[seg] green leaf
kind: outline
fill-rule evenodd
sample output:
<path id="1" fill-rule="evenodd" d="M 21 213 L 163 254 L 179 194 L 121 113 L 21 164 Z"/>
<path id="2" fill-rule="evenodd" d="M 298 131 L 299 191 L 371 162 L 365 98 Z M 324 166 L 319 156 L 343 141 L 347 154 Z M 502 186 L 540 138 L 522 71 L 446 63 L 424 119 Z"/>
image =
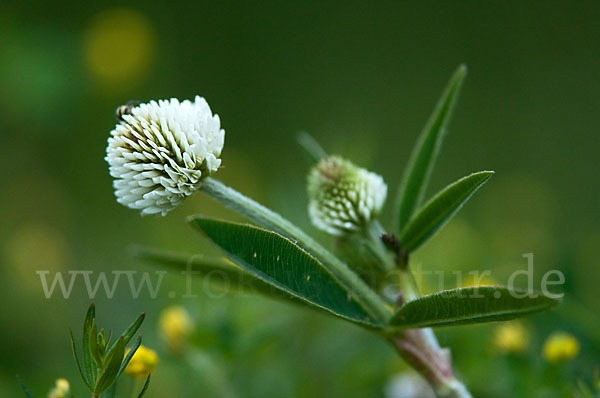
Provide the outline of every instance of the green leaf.
<path id="1" fill-rule="evenodd" d="M 399 233 L 411 218 L 414 212 L 421 204 L 437 156 L 441 147 L 443 138 L 467 70 L 465 65 L 461 65 L 455 72 L 423 130 L 414 148 L 404 174 L 399 190 L 396 203 L 395 229 Z"/>
<path id="2" fill-rule="evenodd" d="M 98 344 L 98 339 L 97 326 L 95 320 L 92 320 L 92 327 L 88 329 L 88 347 L 89 352 L 97 367 L 103 369 L 103 364 L 102 359 L 100 355 Z M 85 346 L 84 349 L 85 351 Z"/>
<path id="3" fill-rule="evenodd" d="M 94 382 L 93 380 L 88 380 L 88 375 L 82 371 L 82 370 L 77 352 L 75 341 L 72 332 L 73 331 L 69 329 L 71 345 L 73 353 L 77 368 L 81 377 L 88 389 L 91 389 Z"/>
<path id="4" fill-rule="evenodd" d="M 236 212 L 266 228 L 282 234 L 319 259 L 324 266 L 336 279 L 358 301 L 379 324 L 387 324 L 391 314 L 389 309 L 381 297 L 349 267 L 303 231 L 288 220 L 257 202 L 245 196 L 233 189 L 208 176 L 202 183 L 201 190 L 214 199 Z M 193 223 L 196 216 L 192 216 L 187 219 Z"/>
<path id="5" fill-rule="evenodd" d="M 136 333 L 139 328 L 143 322 L 146 315 L 145 313 L 141 313 L 138 317 L 123 333 L 120 337 L 124 339 L 124 344 L 127 345 L 131 339 Z M 112 353 L 117 346 L 119 342 L 118 340 L 109 350 L 107 354 L 107 357 L 111 356 Z"/>
<path id="6" fill-rule="evenodd" d="M 423 296 L 402 306 L 394 315 L 390 322 L 391 326 L 403 328 L 419 328 L 441 326 L 447 326 L 508 320 L 529 315 L 547 310 L 558 304 L 559 301 L 534 292 L 529 295 L 524 291 L 502 287 L 481 286 L 475 287 L 451 289 Z"/>
<path id="7" fill-rule="evenodd" d="M 425 204 L 411 220 L 401 234 L 399 240 L 404 250 L 413 251 L 439 230 L 461 207 L 474 193 L 477 189 L 487 181 L 494 173 L 493 171 L 481 171 L 462 178 L 446 187 Z"/>
<path id="8" fill-rule="evenodd" d="M 125 340 L 122 335 L 115 344 L 115 348 L 107 358 L 108 364 L 100 376 L 94 388 L 94 393 L 98 395 L 110 387 L 116 380 L 124 355 Z"/>
<path id="9" fill-rule="evenodd" d="M 146 392 L 149 386 L 150 380 L 150 374 L 149 374 L 142 388 L 142 389 L 138 395 L 137 398 L 142 398 Z"/>
<path id="10" fill-rule="evenodd" d="M 92 359 L 91 353 L 89 349 L 90 344 L 89 340 L 90 336 L 90 331 L 94 322 L 95 318 L 95 306 L 93 302 L 88 308 L 84 322 L 83 328 L 82 339 L 82 348 L 83 370 L 90 385 L 93 385 L 96 379 L 97 369 Z"/>
<path id="11" fill-rule="evenodd" d="M 276 233 L 256 227 L 197 217 L 193 219 L 193 223 L 199 228 L 216 244 L 224 250 L 231 260 L 265 282 L 316 307 L 330 312 L 342 318 L 365 325 L 379 326 L 349 293 L 317 259 L 288 239 Z"/>
<path id="12" fill-rule="evenodd" d="M 140 347 L 142 340 L 141 335 L 137 337 L 136 341 L 127 354 L 125 358 L 122 362 L 120 368 L 118 372 L 117 377 L 120 376 L 127 366 L 131 360 L 131 359 L 139 347 Z"/>
<path id="13" fill-rule="evenodd" d="M 101 398 L 115 398 L 116 396 L 117 384 L 116 380 L 115 383 L 112 384 L 101 396 Z"/>
<path id="14" fill-rule="evenodd" d="M 194 276 L 210 278 L 211 283 L 228 291 L 244 293 L 254 293 L 261 294 L 274 299 L 280 299 L 297 304 L 301 302 L 300 301 L 279 289 L 257 278 L 226 258 L 208 257 L 201 255 L 178 253 L 174 252 L 141 247 L 136 247 L 134 255 L 142 259 L 151 261 L 180 271 L 184 273 L 192 273 Z"/>

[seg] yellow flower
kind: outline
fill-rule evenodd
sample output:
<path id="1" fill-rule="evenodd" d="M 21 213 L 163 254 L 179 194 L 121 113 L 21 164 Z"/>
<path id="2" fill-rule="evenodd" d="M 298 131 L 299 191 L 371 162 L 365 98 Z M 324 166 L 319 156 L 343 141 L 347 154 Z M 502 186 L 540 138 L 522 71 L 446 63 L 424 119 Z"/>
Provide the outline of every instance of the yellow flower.
<path id="1" fill-rule="evenodd" d="M 84 40 L 84 49 L 85 63 L 90 73 L 102 86 L 117 89 L 124 89 L 132 87 L 141 80 L 147 70 L 156 49 L 155 35 L 150 20 L 143 14 L 135 9 L 123 8 L 111 8 L 101 12 L 93 17 L 86 30 Z"/>
<path id="2" fill-rule="evenodd" d="M 542 352 L 544 358 L 551 363 L 555 363 L 572 359 L 578 354 L 580 347 L 578 342 L 574 336 L 565 332 L 555 332 L 549 336 L 544 344 Z"/>
<path id="3" fill-rule="evenodd" d="M 159 317 L 159 332 L 171 350 L 179 352 L 184 344 L 186 339 L 193 330 L 193 322 L 189 314 L 185 308 L 178 306 L 172 306 L 163 310 Z"/>
<path id="4" fill-rule="evenodd" d="M 146 347 L 141 345 L 137 350 L 131 359 L 124 372 L 134 378 L 145 378 L 151 373 L 152 373 L 158 361 L 158 356 L 155 351 Z M 126 356 L 130 350 L 129 348 L 124 355 Z"/>
<path id="5" fill-rule="evenodd" d="M 70 392 L 70 386 L 69 382 L 65 379 L 61 378 L 56 380 L 55 387 L 49 392 L 48 397 L 49 398 L 67 398 Z"/>
<path id="6" fill-rule="evenodd" d="M 496 280 L 490 275 L 485 272 L 480 274 L 475 272 L 469 272 L 465 277 L 461 284 L 461 287 L 472 287 L 489 286 L 493 286 L 497 284 Z"/>
<path id="7" fill-rule="evenodd" d="M 495 329 L 494 340 L 494 346 L 502 352 L 509 353 L 520 353 L 525 350 L 529 342 L 529 334 L 526 328 L 521 323 L 515 322 L 509 322 L 502 324 Z"/>

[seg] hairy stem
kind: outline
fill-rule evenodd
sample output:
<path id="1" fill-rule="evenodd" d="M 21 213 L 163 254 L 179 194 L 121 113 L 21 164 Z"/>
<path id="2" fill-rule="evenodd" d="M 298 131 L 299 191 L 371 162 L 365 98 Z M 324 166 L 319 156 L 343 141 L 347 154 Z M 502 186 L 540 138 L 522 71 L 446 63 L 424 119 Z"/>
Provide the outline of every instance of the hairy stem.
<path id="1" fill-rule="evenodd" d="M 388 338 L 401 357 L 423 376 L 430 384 L 438 397 L 447 398 L 467 398 L 471 396 L 463 384 L 458 381 L 453 375 L 450 351 L 440 347 L 432 329 L 411 329 L 393 333 Z M 383 243 L 382 238 L 385 231 L 377 221 L 373 221 L 366 232 L 365 236 L 383 269 L 388 271 L 388 277 L 395 285 L 397 292 L 397 297 L 393 304 L 400 308 L 406 301 L 411 301 L 419 297 L 418 287 L 405 257 L 398 253 L 394 259 L 392 251 L 387 249 Z"/>
<path id="2" fill-rule="evenodd" d="M 454 377 L 452 370 L 450 350 L 444 348 L 440 348 L 430 329 L 411 329 L 397 333 L 391 337 L 390 341 L 401 357 L 423 376 L 427 380 L 434 390 L 437 396 L 441 398 L 470 398 L 471 396 L 465 386 Z"/>

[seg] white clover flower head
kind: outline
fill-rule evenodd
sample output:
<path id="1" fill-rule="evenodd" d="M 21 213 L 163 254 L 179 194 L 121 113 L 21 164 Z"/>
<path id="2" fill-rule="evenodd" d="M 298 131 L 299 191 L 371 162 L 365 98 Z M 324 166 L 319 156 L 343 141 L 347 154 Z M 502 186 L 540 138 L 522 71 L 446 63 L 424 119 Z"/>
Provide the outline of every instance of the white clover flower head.
<path id="1" fill-rule="evenodd" d="M 179 205 L 182 201 L 200 188 L 202 180 L 218 170 L 221 163 L 220 155 L 224 144 L 224 130 L 220 128 L 220 120 L 217 114 L 213 115 L 209 106 L 203 97 L 196 96 L 193 102 L 187 100 L 180 102 L 176 99 L 153 101 L 136 105 L 128 104 L 117 109 L 117 118 L 119 122 L 111 132 L 105 159 L 108 163 L 111 176 L 115 178 L 113 185 L 118 202 L 131 208 L 141 210 L 142 215 L 151 214 L 159 214 L 164 215 Z"/>
<path id="2" fill-rule="evenodd" d="M 365 169 L 356 166 L 350 162 L 338 156 L 330 156 L 321 160 L 310 172 L 308 178 L 309 213 L 312 223 L 318 228 L 333 235 L 342 235 L 358 231 L 366 227 L 380 211 L 385 201 L 387 193 L 387 187 L 382 177 Z"/>

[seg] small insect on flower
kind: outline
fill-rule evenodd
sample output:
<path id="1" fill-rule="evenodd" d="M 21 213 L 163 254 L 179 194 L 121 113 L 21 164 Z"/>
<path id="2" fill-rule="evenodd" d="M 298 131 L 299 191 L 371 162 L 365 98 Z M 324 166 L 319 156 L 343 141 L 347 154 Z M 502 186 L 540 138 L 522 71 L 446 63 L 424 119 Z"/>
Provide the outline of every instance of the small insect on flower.
<path id="1" fill-rule="evenodd" d="M 381 176 L 359 167 L 338 156 L 331 156 L 321 160 L 311 171 L 308 178 L 309 214 L 312 222 L 316 227 L 333 235 L 341 235 L 357 231 L 367 227 L 383 207 L 387 193 L 387 187 Z"/>
<path id="2" fill-rule="evenodd" d="M 125 122 L 123 116 L 127 114 L 127 115 L 131 115 L 132 113 L 132 109 L 140 104 L 140 101 L 134 100 L 130 100 L 124 105 L 118 106 L 115 112 L 115 115 L 117 122 Z"/>
<path id="3" fill-rule="evenodd" d="M 179 205 L 184 199 L 197 191 L 204 179 L 217 171 L 221 163 L 220 155 L 224 144 L 224 130 L 220 128 L 220 120 L 218 115 L 213 115 L 207 102 L 198 95 L 193 102 L 187 100 L 180 102 L 176 99 L 155 101 L 139 104 L 132 101 L 118 108 L 116 112 L 118 123 L 112 131 L 108 143 L 106 159 L 111 176 L 115 178 L 113 185 L 118 202 L 131 208 L 141 210 L 142 214 L 159 214 L 164 215 Z"/>
<path id="4" fill-rule="evenodd" d="M 542 352 L 543 357 L 550 363 L 556 363 L 569 360 L 577 356 L 580 348 L 579 343 L 575 337 L 568 333 L 564 332 L 555 332 L 548 337 L 544 344 Z"/>
<path id="5" fill-rule="evenodd" d="M 153 372 L 155 367 L 158 363 L 158 356 L 155 351 L 146 347 L 141 345 L 136 351 L 125 369 L 125 373 L 136 379 L 144 378 Z M 125 358 L 130 350 L 129 349 L 125 353 Z"/>

